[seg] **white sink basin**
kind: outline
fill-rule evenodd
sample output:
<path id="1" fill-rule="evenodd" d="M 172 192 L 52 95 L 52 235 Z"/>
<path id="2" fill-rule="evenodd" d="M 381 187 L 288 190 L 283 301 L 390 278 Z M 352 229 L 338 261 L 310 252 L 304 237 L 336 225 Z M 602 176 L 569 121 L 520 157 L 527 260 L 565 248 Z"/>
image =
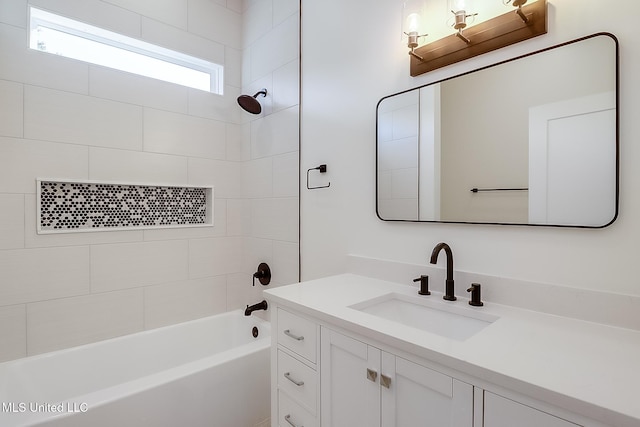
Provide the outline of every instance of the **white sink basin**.
<path id="1" fill-rule="evenodd" d="M 498 317 L 468 307 L 460 306 L 461 301 L 456 302 L 436 301 L 432 299 L 438 297 L 415 297 L 394 293 L 390 293 L 352 305 L 350 308 L 408 326 L 460 341 L 464 341 L 477 333 L 498 319 Z"/>

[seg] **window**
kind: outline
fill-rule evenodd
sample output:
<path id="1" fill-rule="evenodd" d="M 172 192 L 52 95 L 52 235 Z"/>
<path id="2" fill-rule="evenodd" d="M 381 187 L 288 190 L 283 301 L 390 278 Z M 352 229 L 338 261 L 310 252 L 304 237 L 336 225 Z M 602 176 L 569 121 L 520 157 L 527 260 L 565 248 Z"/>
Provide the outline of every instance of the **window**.
<path id="1" fill-rule="evenodd" d="M 220 65 L 93 26 L 31 7 L 30 12 L 30 48 L 36 50 L 66 57 L 189 87 L 218 94 L 223 93 L 223 67 Z"/>

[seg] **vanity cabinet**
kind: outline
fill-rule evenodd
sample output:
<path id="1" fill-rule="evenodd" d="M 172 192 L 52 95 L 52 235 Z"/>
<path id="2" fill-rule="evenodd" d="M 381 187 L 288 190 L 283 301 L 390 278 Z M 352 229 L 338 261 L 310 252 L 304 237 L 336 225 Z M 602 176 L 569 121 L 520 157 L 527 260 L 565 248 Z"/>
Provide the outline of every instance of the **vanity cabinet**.
<path id="1" fill-rule="evenodd" d="M 483 427 L 511 427 L 515 426 L 522 427 L 580 427 L 580 425 L 576 424 L 523 404 L 484 390 L 484 420 Z"/>
<path id="2" fill-rule="evenodd" d="M 272 371 L 272 426 L 287 427 L 319 427 L 320 385 L 317 366 L 319 347 L 319 326 L 314 322 L 293 312 L 276 306 L 272 316 L 272 324 L 276 326 L 272 333 L 272 350 L 271 355 Z"/>
<path id="3" fill-rule="evenodd" d="M 473 423 L 473 386 L 434 370 L 330 329 L 321 327 L 321 415 L 322 427 L 380 426 L 385 427 L 471 427 Z"/>

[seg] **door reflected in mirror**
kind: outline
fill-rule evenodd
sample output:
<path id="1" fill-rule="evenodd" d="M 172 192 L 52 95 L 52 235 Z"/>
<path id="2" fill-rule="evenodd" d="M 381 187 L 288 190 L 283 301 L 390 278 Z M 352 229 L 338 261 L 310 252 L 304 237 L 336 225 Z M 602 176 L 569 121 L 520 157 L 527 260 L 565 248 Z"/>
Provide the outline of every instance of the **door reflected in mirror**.
<path id="1" fill-rule="evenodd" d="M 377 214 L 383 220 L 589 227 L 603 227 L 613 222 L 617 215 L 618 181 L 617 41 L 613 35 L 600 33 L 432 84 L 383 98 L 377 106 Z"/>

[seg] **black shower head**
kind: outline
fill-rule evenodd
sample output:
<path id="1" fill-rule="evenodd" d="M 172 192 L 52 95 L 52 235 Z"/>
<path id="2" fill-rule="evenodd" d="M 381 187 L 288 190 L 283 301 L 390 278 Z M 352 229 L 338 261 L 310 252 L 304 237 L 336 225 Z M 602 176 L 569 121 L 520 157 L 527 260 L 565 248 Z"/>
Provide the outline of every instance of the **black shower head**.
<path id="1" fill-rule="evenodd" d="M 267 96 L 267 89 L 263 89 L 258 92 L 253 96 L 245 95 L 240 95 L 237 99 L 238 104 L 246 111 L 253 114 L 260 114 L 262 110 L 261 105 L 257 99 L 257 95 Z"/>

